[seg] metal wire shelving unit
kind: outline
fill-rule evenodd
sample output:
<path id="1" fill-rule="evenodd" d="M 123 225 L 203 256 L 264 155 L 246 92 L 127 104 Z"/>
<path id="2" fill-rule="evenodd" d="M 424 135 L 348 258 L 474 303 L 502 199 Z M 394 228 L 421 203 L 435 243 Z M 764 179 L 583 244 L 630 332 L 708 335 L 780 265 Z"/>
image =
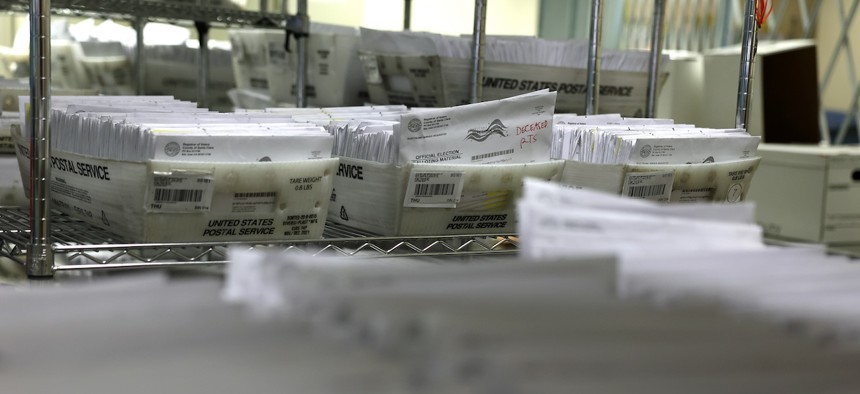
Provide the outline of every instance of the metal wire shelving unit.
<path id="1" fill-rule="evenodd" d="M 137 244 L 127 242 L 114 235 L 75 219 L 51 212 L 48 188 L 49 168 L 44 164 L 49 155 L 50 133 L 47 126 L 47 111 L 50 101 L 50 56 L 50 13 L 92 13 L 105 16 L 120 15 L 135 19 L 138 32 L 138 57 L 142 52 L 142 29 L 147 20 L 156 19 L 192 21 L 200 34 L 200 95 L 205 97 L 205 84 L 208 68 L 206 39 L 210 24 L 280 27 L 297 38 L 298 59 L 297 78 L 297 106 L 304 107 L 308 31 L 307 0 L 299 0 L 298 13 L 291 16 L 232 10 L 187 3 L 171 3 L 149 0 L 55 0 L 52 7 L 51 0 L 0 0 L 0 9 L 23 9 L 30 13 L 31 27 L 31 107 L 29 119 L 33 128 L 30 141 L 31 201 L 29 212 L 20 209 L 0 208 L 0 255 L 23 263 L 30 277 L 51 277 L 57 271 L 209 265 L 225 264 L 229 247 L 262 248 L 278 248 L 285 253 L 324 254 L 373 257 L 414 255 L 437 256 L 515 253 L 518 247 L 517 239 L 510 234 L 403 237 L 379 237 L 327 223 L 324 239 L 252 244 L 238 242 Z M 585 113 L 596 113 L 598 104 L 601 10 L 601 0 L 592 0 L 591 46 L 589 68 L 589 89 Z M 473 101 L 481 101 L 480 83 L 483 65 L 483 41 L 487 0 L 475 0 L 474 58 L 471 79 Z M 746 114 L 743 98 L 747 98 L 752 59 L 742 62 L 739 90 L 738 124 Z M 656 80 L 661 48 L 660 22 L 655 22 L 649 80 Z M 755 48 L 755 36 L 749 20 L 754 18 L 754 6 L 748 20 L 746 44 Z M 664 1 L 657 0 L 654 21 L 660 20 Z M 654 93 L 648 94 L 649 108 L 653 108 Z M 403 25 L 409 26 L 408 6 Z M 65 258 L 68 262 L 59 262 L 58 256 Z"/>

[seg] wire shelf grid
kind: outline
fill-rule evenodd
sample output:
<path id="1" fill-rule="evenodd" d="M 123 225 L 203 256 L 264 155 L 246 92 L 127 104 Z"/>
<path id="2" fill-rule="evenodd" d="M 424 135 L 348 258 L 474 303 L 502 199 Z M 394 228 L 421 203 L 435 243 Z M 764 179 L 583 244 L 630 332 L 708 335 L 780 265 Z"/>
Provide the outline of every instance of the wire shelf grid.
<path id="1" fill-rule="evenodd" d="M 145 268 L 224 264 L 228 262 L 228 249 L 233 248 L 262 249 L 277 249 L 284 253 L 294 253 L 309 256 L 340 256 L 366 258 L 401 256 L 462 256 L 517 253 L 517 239 L 508 234 L 498 235 L 463 235 L 384 237 L 371 234 L 352 228 L 331 223 L 327 224 L 323 239 L 255 243 L 241 242 L 140 243 L 130 243 L 106 231 L 60 213 L 55 213 L 52 217 L 53 226 L 54 254 L 65 257 L 55 262 L 54 271 L 107 269 L 116 268 Z M 21 208 L 0 208 L 0 254 L 23 264 L 29 239 L 29 214 Z"/>

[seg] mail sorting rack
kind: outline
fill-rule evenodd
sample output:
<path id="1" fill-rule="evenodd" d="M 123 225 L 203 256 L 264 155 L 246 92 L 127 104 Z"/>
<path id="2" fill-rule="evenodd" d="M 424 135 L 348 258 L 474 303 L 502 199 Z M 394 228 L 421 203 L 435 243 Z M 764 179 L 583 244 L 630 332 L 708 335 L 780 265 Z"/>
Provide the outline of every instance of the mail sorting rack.
<path id="1" fill-rule="evenodd" d="M 53 229 L 48 190 L 48 168 L 45 164 L 49 145 L 48 113 L 50 98 L 50 62 L 45 60 L 50 51 L 49 32 L 51 0 L 30 0 L 28 9 L 31 22 L 31 108 L 30 119 L 33 129 L 31 136 L 31 201 L 29 215 L 18 215 L 18 221 L 0 222 L 0 229 L 11 228 L 0 233 L 3 240 L 3 254 L 25 263 L 28 277 L 51 277 L 55 271 L 69 269 L 200 264 L 204 260 L 211 262 L 223 261 L 226 244 L 103 244 L 114 239 L 106 233 L 94 239 L 72 239 L 68 242 L 53 243 L 55 233 L 74 238 L 71 234 L 99 234 L 93 231 L 74 228 L 83 224 L 60 220 L 61 230 Z M 58 0 L 57 8 L 64 6 L 73 13 L 119 14 L 136 17 L 138 30 L 138 56 L 143 45 L 142 30 L 144 18 L 162 18 L 170 20 L 193 20 L 201 33 L 201 55 L 207 53 L 206 35 L 210 23 L 259 25 L 261 20 L 278 20 L 264 14 L 228 11 L 213 8 L 139 0 L 121 0 L 109 2 L 94 0 Z M 332 239 L 319 250 L 349 251 L 344 254 L 353 255 L 372 250 L 385 255 L 402 247 L 417 254 L 471 253 L 474 246 L 483 247 L 485 253 L 507 251 L 517 245 L 507 234 L 496 238 L 458 236 L 430 238 L 388 238 L 358 237 Z M 599 83 L 600 35 L 602 20 L 602 0 L 592 0 L 592 8 L 586 113 L 596 112 Z M 296 36 L 298 45 L 297 106 L 304 106 L 307 51 L 306 40 L 308 28 L 307 0 L 299 0 L 297 15 L 282 21 L 287 32 Z M 473 37 L 473 61 L 470 81 L 472 102 L 480 102 L 487 0 L 476 0 Z M 655 12 L 649 90 L 655 85 L 659 62 L 663 0 L 656 0 Z M 80 256 L 102 264 L 69 266 L 55 264 L 54 254 L 71 254 L 73 258 Z M 0 6 L 22 8 L 28 2 L 21 0 L 0 0 Z M 292 251 L 298 245 L 318 245 L 321 241 L 305 241 L 279 245 Z M 201 81 L 205 81 L 207 66 L 205 56 L 201 56 Z M 125 256 L 133 258 L 139 263 L 113 264 Z M 195 247 L 198 253 L 184 254 L 175 250 Z M 380 246 L 374 242 L 395 242 L 393 249 Z M 409 1 L 406 1 L 404 24 L 408 24 Z M 177 262 L 158 262 L 171 256 L 179 258 Z M 742 72 L 739 91 L 749 77 Z M 429 246 L 415 246 L 418 240 L 430 242 Z M 107 258 L 96 252 L 116 252 Z M 73 229 L 62 231 L 62 225 L 70 225 Z M 648 95 L 653 107 L 654 91 Z M 440 246 L 442 251 L 433 251 Z"/>
<path id="2" fill-rule="evenodd" d="M 202 99 L 205 95 L 208 68 L 206 43 L 209 26 L 213 24 L 282 27 L 297 38 L 297 106 L 304 107 L 307 65 L 307 36 L 309 23 L 306 0 L 298 0 L 298 14 L 291 16 L 231 10 L 201 5 L 144 0 L 121 0 L 106 2 L 95 0 L 56 0 L 52 5 L 50 0 L 0 0 L 0 8 L 30 12 L 31 25 L 31 113 L 34 137 L 31 141 L 32 202 L 29 214 L 14 210 L 3 210 L 0 219 L 0 237 L 3 241 L 1 254 L 25 264 L 29 276 L 52 276 L 55 271 L 79 269 L 148 267 L 224 263 L 228 244 L 197 243 L 191 244 L 126 244 L 112 235 L 66 217 L 51 215 L 47 186 L 47 169 L 44 165 L 51 137 L 47 128 L 47 113 L 50 101 L 50 62 L 45 60 L 50 52 L 49 26 L 51 11 L 64 15 L 87 15 L 133 19 L 137 32 L 137 55 L 140 60 L 143 46 L 143 26 L 148 19 L 160 19 L 178 22 L 193 21 L 200 38 L 200 66 L 198 95 Z M 401 255 L 405 254 L 438 255 L 488 253 L 512 253 L 517 244 L 505 235 L 499 237 L 475 236 L 384 238 L 357 234 L 350 230 L 328 226 L 328 239 L 266 245 L 282 247 L 286 252 L 301 250 L 311 254 L 334 252 L 344 255 Z M 477 0 L 482 6 L 476 7 L 476 36 L 483 35 L 486 0 Z M 54 255 L 62 255 L 74 260 L 81 258 L 94 264 L 56 265 Z M 142 86 L 142 68 L 137 68 L 138 87 Z M 472 78 L 479 78 L 481 65 L 477 64 Z M 476 59 L 482 39 L 476 39 Z"/>

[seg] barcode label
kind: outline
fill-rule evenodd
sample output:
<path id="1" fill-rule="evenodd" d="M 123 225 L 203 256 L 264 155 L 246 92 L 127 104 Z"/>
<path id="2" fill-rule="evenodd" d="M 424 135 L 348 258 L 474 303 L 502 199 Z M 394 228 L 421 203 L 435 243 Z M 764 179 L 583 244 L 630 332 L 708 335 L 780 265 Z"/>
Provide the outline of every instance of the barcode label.
<path id="1" fill-rule="evenodd" d="M 512 154 L 514 153 L 514 149 L 508 149 L 506 150 L 500 151 L 483 154 L 472 156 L 471 159 L 472 161 L 476 161 L 499 156 Z"/>
<path id="2" fill-rule="evenodd" d="M 156 188 L 153 200 L 156 202 L 201 202 L 203 195 L 203 191 L 198 189 L 172 189 Z"/>
<path id="3" fill-rule="evenodd" d="M 627 196 L 630 197 L 642 198 L 647 197 L 658 195 L 662 195 L 665 193 L 666 185 L 659 185 L 635 186 L 629 188 Z"/>
<path id="4" fill-rule="evenodd" d="M 413 170 L 410 174 L 409 182 L 407 186 L 407 190 L 404 202 L 404 207 L 445 208 L 455 208 L 460 200 L 463 187 L 463 172 L 456 171 L 452 172 L 421 171 Z"/>
<path id="5" fill-rule="evenodd" d="M 264 192 L 242 192 L 234 193 L 230 209 L 231 213 L 270 213 L 274 211 L 277 201 L 278 192 L 273 191 L 268 191 Z"/>
<path id="6" fill-rule="evenodd" d="M 453 192 L 456 185 L 454 184 L 419 184 L 415 185 L 414 192 L 414 196 L 419 197 L 426 197 L 443 195 L 446 196 L 453 195 Z"/>
<path id="7" fill-rule="evenodd" d="M 667 202 L 670 200 L 672 187 L 674 179 L 674 172 L 670 170 L 668 171 L 632 172 L 627 174 L 622 189 L 622 195 L 628 197 L 645 199 L 663 202 Z"/>
<path id="8" fill-rule="evenodd" d="M 209 212 L 214 192 L 214 176 L 209 173 L 188 173 L 175 171 L 168 173 L 153 173 L 151 185 L 145 207 L 147 211 L 154 212 Z"/>
<path id="9" fill-rule="evenodd" d="M 713 188 L 699 188 L 697 189 L 684 189 L 683 188 L 682 193 L 713 193 L 715 189 Z"/>
<path id="10" fill-rule="evenodd" d="M 705 188 L 687 189 L 682 189 L 678 194 L 677 198 L 673 198 L 673 200 L 677 200 L 679 202 L 708 202 L 713 200 L 715 191 L 717 189 L 710 187 Z"/>
<path id="11" fill-rule="evenodd" d="M 277 196 L 277 192 L 263 192 L 241 193 L 234 193 L 234 198 L 240 199 L 253 198 L 271 198 Z"/>

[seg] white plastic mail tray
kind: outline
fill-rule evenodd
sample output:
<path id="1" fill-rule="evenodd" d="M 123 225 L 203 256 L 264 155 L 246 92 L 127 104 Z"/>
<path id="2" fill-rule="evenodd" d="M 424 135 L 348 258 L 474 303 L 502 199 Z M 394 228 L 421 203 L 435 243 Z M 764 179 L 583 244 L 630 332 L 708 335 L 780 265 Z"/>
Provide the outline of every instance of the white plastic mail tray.
<path id="1" fill-rule="evenodd" d="M 342 157 L 335 177 L 328 220 L 386 236 L 474 234 L 498 234 L 511 233 L 516 230 L 516 200 L 521 196 L 523 177 L 533 177 L 548 180 L 558 180 L 562 165 L 562 161 L 541 163 L 490 165 L 452 164 L 410 164 L 404 167 Z"/>
<path id="2" fill-rule="evenodd" d="M 723 202 L 734 203 L 744 201 L 750 189 L 750 183 L 761 159 L 757 157 L 749 159 L 718 163 L 705 163 L 674 165 L 620 165 L 594 164 L 566 160 L 561 177 L 561 182 L 569 185 L 594 189 L 634 197 L 666 202 Z"/>
<path id="3" fill-rule="evenodd" d="M 109 160 L 54 150 L 50 159 L 51 207 L 62 212 L 112 232 L 132 242 L 268 241 L 321 238 L 338 161 L 337 158 L 290 162 L 256 162 L 248 163 L 152 161 L 138 162 Z M 19 149 L 19 163 L 23 175 L 29 175 L 29 163 L 23 149 Z"/>

